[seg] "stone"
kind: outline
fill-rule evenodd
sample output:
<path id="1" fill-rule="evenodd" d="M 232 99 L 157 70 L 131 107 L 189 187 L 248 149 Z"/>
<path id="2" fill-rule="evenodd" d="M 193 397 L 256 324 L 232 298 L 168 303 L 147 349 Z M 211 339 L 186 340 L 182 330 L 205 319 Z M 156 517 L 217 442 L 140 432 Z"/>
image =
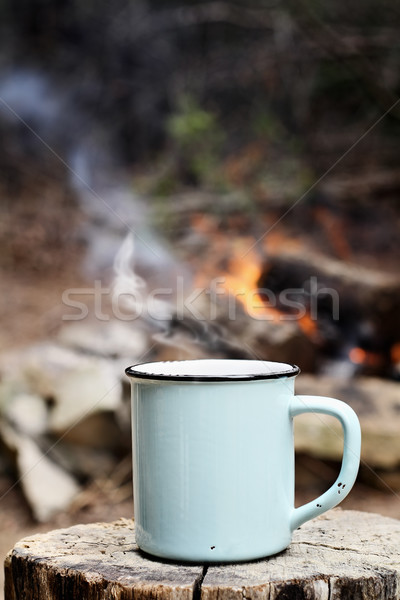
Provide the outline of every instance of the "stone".
<path id="1" fill-rule="evenodd" d="M 70 323 L 62 327 L 58 333 L 58 340 L 60 344 L 76 350 L 83 351 L 94 355 L 98 355 L 108 357 L 128 357 L 132 365 L 145 352 L 148 347 L 148 338 L 143 329 L 137 327 L 136 323 L 131 321 L 109 320 L 98 322 L 82 322 Z"/>
<path id="2" fill-rule="evenodd" d="M 54 432 L 62 432 L 74 426 L 83 419 L 94 413 L 116 410 L 120 404 L 122 392 L 120 380 L 116 378 L 113 368 L 107 361 L 101 363 L 96 361 L 92 363 L 85 362 L 75 369 L 65 372 L 54 380 L 53 395 L 55 403 L 50 413 L 49 420 L 50 430 Z"/>
<path id="3" fill-rule="evenodd" d="M 39 395 L 15 391 L 4 406 L 1 412 L 3 417 L 8 421 L 20 432 L 34 437 L 42 435 L 47 431 L 48 423 L 48 409 L 45 400 Z"/>
<path id="4" fill-rule="evenodd" d="M 26 435 L 17 432 L 8 425 L 0 423 L 0 436 L 7 448 L 15 457 L 16 466 L 19 477 L 18 481 L 37 521 L 45 522 L 52 518 L 56 513 L 67 508 L 77 494 L 80 489 L 74 478 L 57 464 L 52 461 L 48 457 L 31 438 Z"/>
<path id="5" fill-rule="evenodd" d="M 369 377 L 358 377 L 346 381 L 325 376 L 301 374 L 296 381 L 296 393 L 332 397 L 345 401 L 354 409 L 360 420 L 362 432 L 362 460 L 372 467 L 386 469 L 391 469 L 400 466 L 400 386 L 398 382 Z M 295 435 L 296 449 L 323 459 L 341 460 L 343 440 L 340 423 L 336 419 L 320 414 L 308 413 L 295 418 Z"/>
<path id="6" fill-rule="evenodd" d="M 77 424 L 81 420 L 93 413 L 117 410 L 122 400 L 122 386 L 120 378 L 116 373 L 112 362 L 104 358 L 82 355 L 52 343 L 48 343 L 31 347 L 21 354 L 20 359 L 21 365 L 20 376 L 32 392 L 50 400 L 51 404 L 49 412 L 49 431 L 56 433 L 63 432 Z"/>

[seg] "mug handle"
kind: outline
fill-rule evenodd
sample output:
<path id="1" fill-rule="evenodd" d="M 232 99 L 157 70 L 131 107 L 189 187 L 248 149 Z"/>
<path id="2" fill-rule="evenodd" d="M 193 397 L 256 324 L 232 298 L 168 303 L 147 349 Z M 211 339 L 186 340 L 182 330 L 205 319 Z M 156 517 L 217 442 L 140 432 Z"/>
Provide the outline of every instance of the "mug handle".
<path id="1" fill-rule="evenodd" d="M 339 400 L 326 397 L 302 395 L 293 397 L 290 406 L 290 416 L 294 417 L 303 413 L 313 412 L 326 414 L 336 417 L 341 423 L 344 434 L 343 458 L 340 473 L 334 484 L 323 494 L 313 501 L 294 509 L 290 524 L 292 532 L 305 522 L 323 513 L 339 504 L 349 493 L 357 477 L 360 462 L 361 440 L 361 431 L 359 421 L 356 414 L 350 406 Z"/>

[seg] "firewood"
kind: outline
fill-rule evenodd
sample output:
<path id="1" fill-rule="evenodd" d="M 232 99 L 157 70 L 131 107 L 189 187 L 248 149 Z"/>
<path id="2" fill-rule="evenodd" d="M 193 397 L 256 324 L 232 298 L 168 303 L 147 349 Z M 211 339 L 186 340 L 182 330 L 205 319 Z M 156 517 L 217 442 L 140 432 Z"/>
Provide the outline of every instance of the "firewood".
<path id="1" fill-rule="evenodd" d="M 287 306 L 279 303 L 281 292 L 290 289 L 297 293 L 296 300 L 306 306 L 312 320 L 316 322 L 324 345 L 334 351 L 343 352 L 353 346 L 360 346 L 380 355 L 384 366 L 375 368 L 374 374 L 387 375 L 384 371 L 390 361 L 390 347 L 400 339 L 400 313 L 398 309 L 398 300 L 400 292 L 400 278 L 397 274 L 387 273 L 330 258 L 319 253 L 304 252 L 298 254 L 290 253 L 272 254 L 268 256 L 264 271 L 258 286 L 273 291 L 278 300 L 277 308 L 287 311 Z"/>

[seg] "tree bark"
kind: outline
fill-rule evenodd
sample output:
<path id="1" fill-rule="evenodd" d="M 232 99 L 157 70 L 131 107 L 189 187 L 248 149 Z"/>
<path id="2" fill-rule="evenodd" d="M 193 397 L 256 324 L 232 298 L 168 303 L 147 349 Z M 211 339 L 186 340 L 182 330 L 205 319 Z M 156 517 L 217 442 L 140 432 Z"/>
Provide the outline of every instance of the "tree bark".
<path id="1" fill-rule="evenodd" d="M 181 564 L 153 559 L 141 553 L 134 542 L 134 526 L 132 521 L 122 519 L 116 522 L 81 525 L 34 536 L 20 541 L 8 555 L 5 564 L 5 600 L 135 600 L 148 598 L 160 600 L 178 599 L 231 600 L 395 600 L 400 598 L 400 521 L 374 514 L 339 510 L 332 511 L 304 525 L 294 533 L 293 541 L 289 549 L 273 557 L 250 563 L 205 566 Z"/>

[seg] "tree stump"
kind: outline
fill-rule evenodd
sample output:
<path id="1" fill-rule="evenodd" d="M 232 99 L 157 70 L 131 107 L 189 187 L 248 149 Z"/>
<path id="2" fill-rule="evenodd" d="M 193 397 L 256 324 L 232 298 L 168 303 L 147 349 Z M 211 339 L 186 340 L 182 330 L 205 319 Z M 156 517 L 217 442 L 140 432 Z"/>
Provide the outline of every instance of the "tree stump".
<path id="1" fill-rule="evenodd" d="M 400 599 L 400 521 L 374 514 L 336 509 L 304 525 L 294 533 L 293 541 L 289 549 L 275 556 L 258 561 L 231 565 L 191 565 L 153 559 L 140 552 L 134 541 L 134 526 L 132 521 L 124 519 L 111 523 L 80 525 L 22 539 L 7 556 L 5 564 L 5 600 L 141 600 L 147 598 L 162 600 L 177 599 L 234 600 L 396 600 Z"/>

